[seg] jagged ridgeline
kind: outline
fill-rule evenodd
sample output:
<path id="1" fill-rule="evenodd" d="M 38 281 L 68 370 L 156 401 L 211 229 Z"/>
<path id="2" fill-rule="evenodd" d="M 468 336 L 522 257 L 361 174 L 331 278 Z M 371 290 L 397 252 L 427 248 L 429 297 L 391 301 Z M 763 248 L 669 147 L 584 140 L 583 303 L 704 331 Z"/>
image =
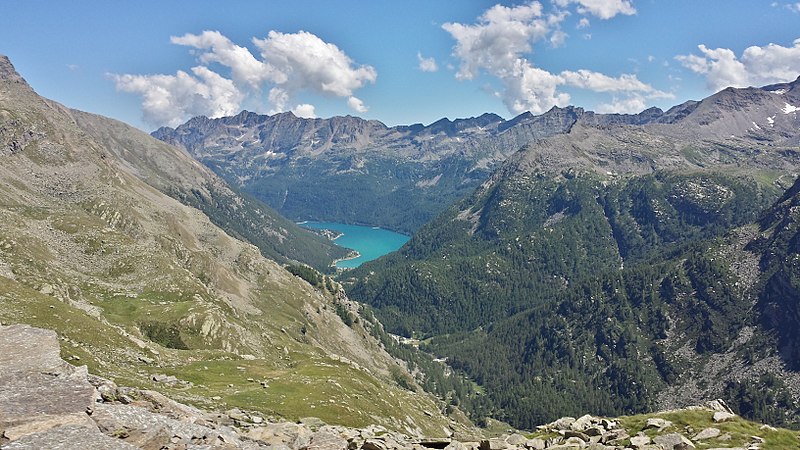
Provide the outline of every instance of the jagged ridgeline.
<path id="1" fill-rule="evenodd" d="M 216 119 L 197 117 L 174 129 L 165 127 L 154 132 L 153 136 L 182 147 L 231 183 L 267 203 L 288 217 L 297 220 L 307 219 L 376 225 L 404 232 L 412 232 L 432 219 L 449 205 L 469 194 L 506 158 L 529 141 L 566 132 L 578 121 L 595 124 L 628 123 L 636 124 L 672 120 L 676 114 L 653 108 L 636 115 L 595 114 L 576 107 L 556 108 L 543 115 L 534 116 L 527 112 L 509 121 L 488 113 L 475 118 L 451 120 L 442 119 L 428 126 L 418 125 L 388 127 L 377 121 L 348 116 L 325 119 L 305 119 L 296 117 L 290 112 L 267 116 L 244 111 L 236 116 Z"/>
<path id="2" fill-rule="evenodd" d="M 445 429 L 464 427 L 444 418 L 435 399 L 422 391 L 404 365 L 388 355 L 371 333 L 373 324 L 359 319 L 359 309 L 328 279 L 317 289 L 262 254 L 282 260 L 295 260 L 315 245 L 322 266 L 336 253 L 331 246 L 274 215 L 267 207 L 242 197 L 184 152 L 119 122 L 73 110 L 38 96 L 16 72 L 6 57 L 0 57 L 0 321 L 3 325 L 23 323 L 56 331 L 65 359 L 124 385 L 170 393 L 176 398 L 212 410 L 243 409 L 265 419 L 317 417 L 331 424 L 366 426 L 376 424 L 414 434 L 442 435 Z M 251 238 L 257 247 L 235 237 Z M 341 316 L 351 317 L 351 324 L 343 323 Z M 0 389 L 5 397 L 16 393 Z"/>
<path id="3" fill-rule="evenodd" d="M 796 228 L 797 175 L 800 162 L 797 107 L 800 103 L 800 82 L 760 88 L 727 89 L 707 99 L 674 107 L 659 120 L 639 125 L 575 123 L 568 132 L 534 142 L 513 156 L 471 195 L 420 229 L 402 250 L 345 274 L 350 295 L 373 306 L 389 332 L 426 339 L 423 347 L 474 379 L 486 392 L 479 414 L 490 414 L 521 427 L 531 427 L 565 414 L 596 413 L 613 415 L 680 406 L 721 395 L 745 415 L 782 424 L 798 425 L 798 339 L 797 328 L 798 278 Z"/>

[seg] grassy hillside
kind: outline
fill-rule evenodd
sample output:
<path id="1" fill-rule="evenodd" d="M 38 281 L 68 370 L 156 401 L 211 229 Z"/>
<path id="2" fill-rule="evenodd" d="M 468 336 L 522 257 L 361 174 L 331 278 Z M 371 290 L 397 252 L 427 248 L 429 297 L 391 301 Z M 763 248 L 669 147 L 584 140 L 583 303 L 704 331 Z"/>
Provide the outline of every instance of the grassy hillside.
<path id="1" fill-rule="evenodd" d="M 412 380 L 405 367 L 388 355 L 358 320 L 345 325 L 337 311 L 346 307 L 358 311 L 343 296 L 313 287 L 262 255 L 261 249 L 230 236 L 202 211 L 175 200 L 164 192 L 194 192 L 213 200 L 223 191 L 233 219 L 244 206 L 221 182 L 186 155 L 117 122 L 78 113 L 39 97 L 14 71 L 7 59 L 0 57 L 0 322 L 25 323 L 55 330 L 61 338 L 63 357 L 76 364 L 86 364 L 93 372 L 127 385 L 162 390 L 184 401 L 215 409 L 241 407 L 265 416 L 298 417 L 315 416 L 332 423 L 362 426 L 374 423 L 401 430 L 439 435 L 451 424 L 432 397 L 418 392 L 415 382 L 400 387 L 396 380 L 399 373 Z M 289 239 L 276 229 L 270 239 Z M 162 381 L 160 375 L 174 375 L 178 380 Z"/>
<path id="2" fill-rule="evenodd" d="M 329 240 L 308 231 L 283 217 L 267 205 L 249 195 L 236 191 L 209 170 L 195 161 L 183 151 L 163 143 L 123 123 L 103 117 L 77 111 L 69 111 L 70 115 L 83 132 L 87 134 L 124 163 L 120 168 L 124 170 L 132 170 L 134 175 L 163 193 L 187 205 L 201 210 L 215 224 L 233 236 L 256 245 L 265 257 L 281 262 L 300 261 L 311 265 L 319 270 L 328 270 L 333 261 L 346 255 L 348 250 L 338 247 Z"/>

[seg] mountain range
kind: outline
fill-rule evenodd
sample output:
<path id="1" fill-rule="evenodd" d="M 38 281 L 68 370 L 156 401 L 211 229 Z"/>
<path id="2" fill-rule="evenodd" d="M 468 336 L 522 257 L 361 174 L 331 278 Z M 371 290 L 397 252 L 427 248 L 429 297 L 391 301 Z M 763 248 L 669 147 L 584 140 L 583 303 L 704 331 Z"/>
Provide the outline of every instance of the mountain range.
<path id="1" fill-rule="evenodd" d="M 555 108 L 540 116 L 524 113 L 510 120 L 488 113 L 474 118 L 451 120 L 444 118 L 427 126 L 421 124 L 389 127 L 378 121 L 348 116 L 325 119 L 305 119 L 288 112 L 268 116 L 244 111 L 236 116 L 216 119 L 196 117 L 174 129 L 163 127 L 152 133 L 156 138 L 182 147 L 229 182 L 265 202 L 292 220 L 318 220 L 375 225 L 410 233 L 429 221 L 448 206 L 468 194 L 487 178 L 504 160 L 529 143 L 556 135 L 568 134 L 574 126 L 611 130 L 618 125 L 645 126 L 643 133 L 662 132 L 685 142 L 695 138 L 734 142 L 738 139 L 765 139 L 776 145 L 781 138 L 792 139 L 791 117 L 782 110 L 795 107 L 780 92 L 789 90 L 790 84 L 745 90 L 725 90 L 701 102 L 690 101 L 665 111 L 653 107 L 634 115 L 598 114 L 577 107 Z M 717 120 L 718 108 L 736 112 L 723 121 Z M 692 160 L 688 153 L 682 157 Z"/>
<path id="2" fill-rule="evenodd" d="M 554 108 L 539 117 L 526 113 L 508 121 L 489 113 L 476 118 L 394 127 L 356 118 L 300 119 L 289 113 L 267 116 L 246 113 L 223 119 L 196 118 L 174 129 L 162 128 L 152 135 L 183 147 L 229 181 L 294 218 L 362 222 L 416 233 L 402 250 L 341 276 L 352 296 L 372 306 L 391 332 L 427 339 L 424 347 L 488 390 L 487 397 L 456 400 L 476 417 L 489 414 L 526 428 L 569 412 L 629 413 L 691 404 L 697 398 L 722 395 L 757 418 L 791 422 L 799 393 L 767 376 L 794 381 L 793 344 L 765 290 L 773 270 L 764 266 L 765 253 L 752 251 L 769 228 L 761 219 L 794 182 L 798 173 L 800 80 L 759 88 L 725 89 L 701 101 L 689 101 L 664 111 L 653 107 L 636 115 L 598 114 L 575 107 Z M 738 289 L 715 290 L 713 283 L 734 284 Z M 648 286 L 649 295 L 630 291 L 636 285 Z M 733 258 L 729 266 L 720 266 L 720 258 Z M 783 268 L 783 286 L 792 278 Z M 581 306 L 589 297 L 590 309 Z"/>
<path id="3" fill-rule="evenodd" d="M 411 233 L 456 200 L 470 193 L 506 158 L 531 141 L 567 132 L 577 123 L 599 126 L 615 124 L 638 124 L 676 120 L 695 104 L 689 103 L 666 112 L 653 108 L 636 115 L 598 114 L 574 107 L 555 108 L 540 116 L 524 113 L 510 120 L 488 113 L 475 118 L 451 120 L 445 118 L 426 126 L 419 124 L 389 127 L 380 122 L 348 116 L 325 119 L 303 119 L 289 112 L 268 116 L 244 111 L 236 116 L 216 119 L 196 117 L 174 129 L 163 127 L 152 133 L 156 138 L 182 147 L 232 184 L 264 201 L 291 219 L 335 221 L 376 225 Z"/>

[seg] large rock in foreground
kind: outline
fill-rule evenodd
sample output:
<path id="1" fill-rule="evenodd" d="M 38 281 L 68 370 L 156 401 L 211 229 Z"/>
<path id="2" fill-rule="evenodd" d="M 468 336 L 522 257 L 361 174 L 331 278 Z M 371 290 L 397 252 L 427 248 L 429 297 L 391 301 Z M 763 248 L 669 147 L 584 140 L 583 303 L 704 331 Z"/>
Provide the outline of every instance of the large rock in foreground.
<path id="1" fill-rule="evenodd" d="M 183 449 L 193 447 L 240 449 L 259 448 L 259 443 L 243 440 L 231 427 L 217 426 L 206 419 L 204 413 L 190 407 L 176 403 L 157 393 L 130 389 L 118 389 L 112 382 L 88 375 L 86 366 L 74 367 L 61 359 L 57 335 L 52 331 L 39 329 L 26 325 L 0 326 L 0 449 L 57 449 L 64 450 L 98 448 L 120 450 L 140 448 Z M 119 402 L 103 402 L 119 398 L 134 404 L 124 405 Z"/>
<path id="2" fill-rule="evenodd" d="M 77 368 L 60 359 L 57 335 L 52 331 L 39 329 L 24 325 L 0 326 L 0 434 L 18 437 L 34 431 L 42 431 L 59 425 L 85 423 L 88 418 L 87 411 L 95 402 L 95 389 L 87 380 L 87 371 L 85 366 Z"/>

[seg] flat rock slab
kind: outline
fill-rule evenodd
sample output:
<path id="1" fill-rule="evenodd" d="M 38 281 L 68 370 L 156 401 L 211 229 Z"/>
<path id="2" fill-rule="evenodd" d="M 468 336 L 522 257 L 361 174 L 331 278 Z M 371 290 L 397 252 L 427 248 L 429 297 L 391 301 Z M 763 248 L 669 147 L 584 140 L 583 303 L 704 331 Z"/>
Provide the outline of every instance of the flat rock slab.
<path id="1" fill-rule="evenodd" d="M 0 377 L 17 372 L 41 372 L 62 370 L 66 364 L 60 357 L 60 349 L 56 333 L 50 330 L 38 329 L 28 325 L 18 324 L 7 326 L 0 326 Z"/>
<path id="2" fill-rule="evenodd" d="M 289 422 L 281 422 L 267 424 L 261 427 L 253 428 L 247 433 L 247 437 L 253 440 L 274 446 L 279 445 L 286 445 L 294 448 L 298 448 L 308 444 L 312 434 L 310 430 L 300 425 Z"/>
<path id="3" fill-rule="evenodd" d="M 716 422 L 723 422 L 727 421 L 736 417 L 736 415 L 735 414 L 723 411 L 718 411 L 713 413 L 713 421 Z"/>
<path id="4" fill-rule="evenodd" d="M 55 416 L 49 416 L 5 429 L 3 436 L 9 440 L 14 441 L 25 436 L 46 431 L 50 429 L 69 425 L 73 425 L 97 429 L 96 425 L 86 413 L 79 413 L 77 414 Z"/>
<path id="5" fill-rule="evenodd" d="M 60 359 L 57 335 L 53 331 L 38 329 L 25 325 L 0 326 L 0 430 L 32 421 L 39 421 L 55 416 L 85 413 L 87 409 L 94 404 L 95 389 L 87 380 L 86 367 L 75 368 Z"/>
<path id="6" fill-rule="evenodd" d="M 154 413 L 138 406 L 111 404 L 96 404 L 91 417 L 97 424 L 101 431 L 112 435 L 116 430 L 128 430 L 129 437 L 125 439 L 140 447 L 145 443 L 158 444 L 154 448 L 160 448 L 169 444 L 172 438 L 177 438 L 180 442 L 199 444 L 215 445 L 230 444 L 230 448 L 241 448 L 241 443 L 237 435 L 231 430 L 224 427 L 215 430 L 198 424 L 185 422 Z"/>
<path id="7" fill-rule="evenodd" d="M 635 436 L 630 438 L 630 443 L 633 448 L 638 449 L 642 448 L 646 446 L 651 443 L 651 438 L 645 435 L 641 435 L 639 436 Z"/>
<path id="8" fill-rule="evenodd" d="M 310 439 L 310 443 L 300 449 L 303 450 L 346 450 L 348 447 L 348 443 L 346 440 L 335 434 L 323 431 L 317 431 Z"/>
<path id="9" fill-rule="evenodd" d="M 4 446 L 3 450 L 39 450 L 43 449 L 54 450 L 80 450 L 93 449 L 116 450 L 135 450 L 135 447 L 119 440 L 102 434 L 99 430 L 76 425 L 66 425 L 23 437 Z"/>

